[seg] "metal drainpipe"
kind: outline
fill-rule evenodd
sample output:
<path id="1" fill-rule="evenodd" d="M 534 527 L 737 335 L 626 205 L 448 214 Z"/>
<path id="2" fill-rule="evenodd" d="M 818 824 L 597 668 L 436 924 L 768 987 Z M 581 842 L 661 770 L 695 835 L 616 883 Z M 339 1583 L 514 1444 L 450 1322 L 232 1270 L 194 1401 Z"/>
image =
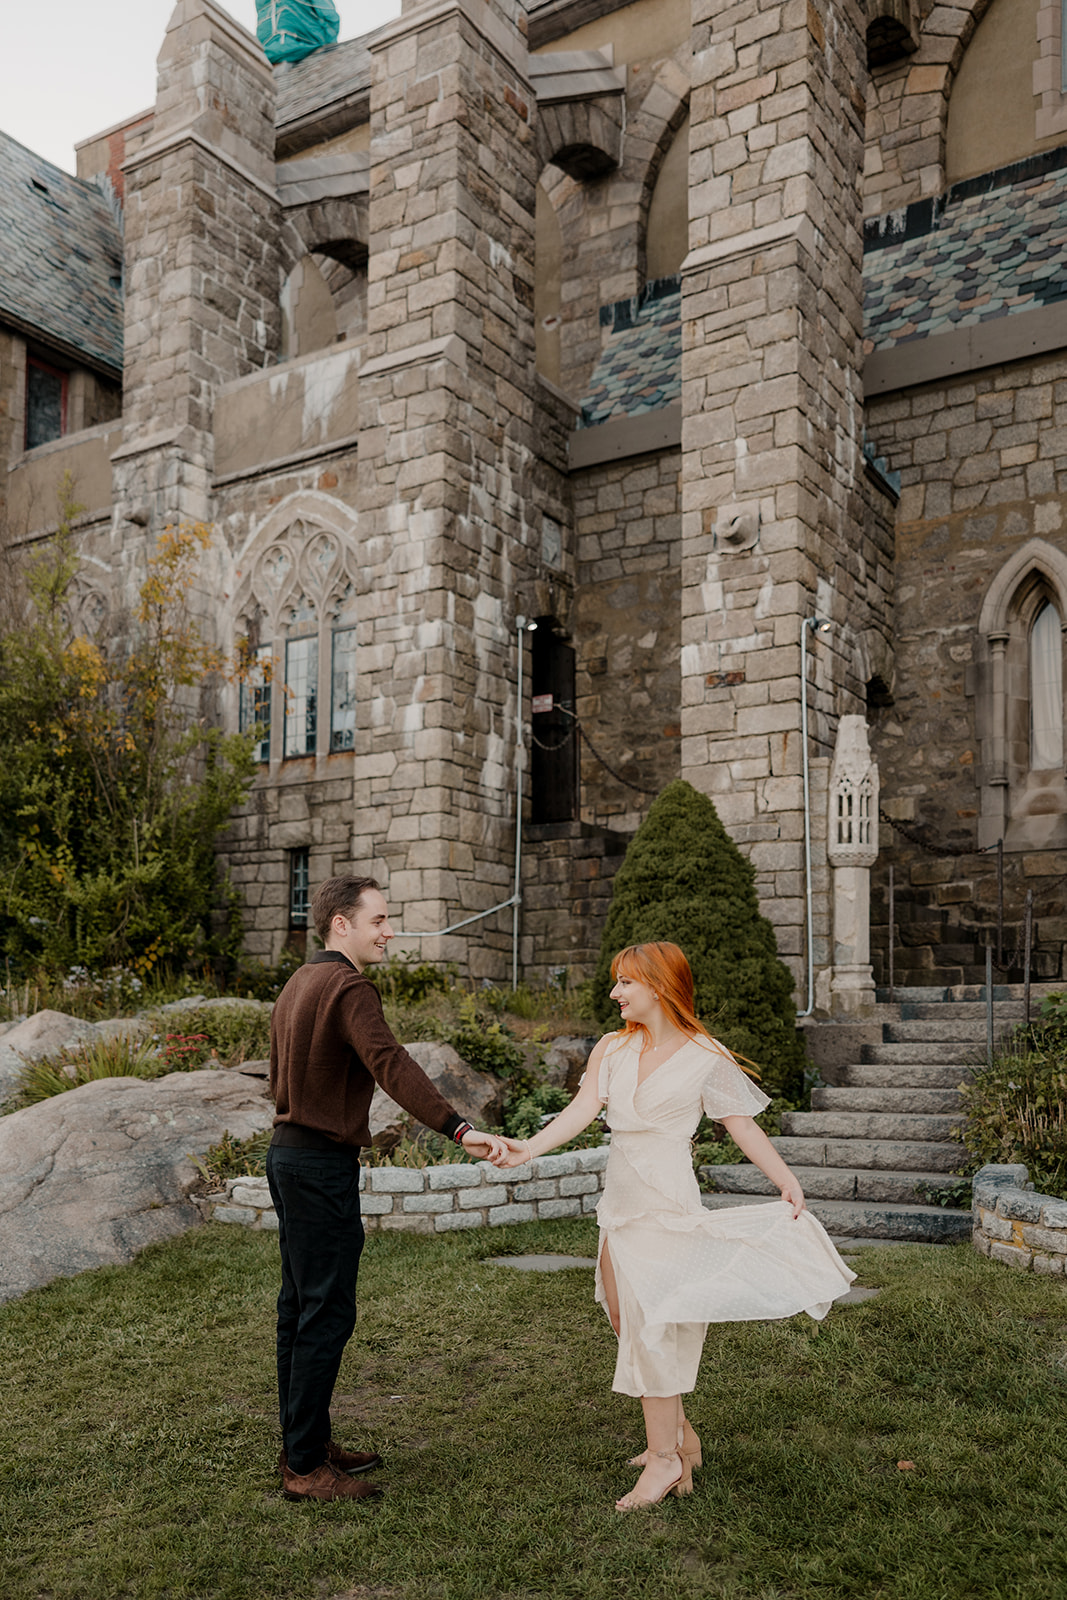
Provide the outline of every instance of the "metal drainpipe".
<path id="1" fill-rule="evenodd" d="M 516 821 L 514 875 L 512 909 L 512 991 L 518 987 L 518 961 L 519 923 L 521 900 L 522 838 L 522 821 L 524 758 L 524 681 L 524 632 L 536 630 L 537 621 L 529 621 L 520 613 L 515 620 L 517 635 L 517 730 L 516 753 Z"/>
<path id="2" fill-rule="evenodd" d="M 801 679 L 802 763 L 803 785 L 806 930 L 807 1001 L 806 1009 L 797 1013 L 798 1020 L 813 1015 L 814 1007 L 813 915 L 810 822 L 810 785 L 808 739 L 807 690 L 807 630 L 810 626 L 814 632 L 827 632 L 831 624 L 827 619 L 814 615 L 803 619 L 801 633 Z"/>

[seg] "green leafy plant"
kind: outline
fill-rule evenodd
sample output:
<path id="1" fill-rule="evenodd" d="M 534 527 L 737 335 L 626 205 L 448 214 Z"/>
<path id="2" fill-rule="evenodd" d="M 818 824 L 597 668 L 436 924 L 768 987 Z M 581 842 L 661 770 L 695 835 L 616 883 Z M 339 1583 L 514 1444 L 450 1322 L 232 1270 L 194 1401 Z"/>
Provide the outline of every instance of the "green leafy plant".
<path id="1" fill-rule="evenodd" d="M 190 712 L 220 674 L 239 675 L 242 666 L 229 663 L 203 640 L 189 610 L 200 558 L 210 543 L 211 531 L 203 526 L 168 528 L 157 538 L 134 613 L 91 635 L 71 624 L 79 565 L 70 524 L 78 511 L 69 474 L 62 490 L 59 533 L 23 567 L 24 605 L 0 634 L 0 948 L 20 971 L 122 963 L 142 978 L 167 961 L 184 966 L 211 955 L 235 954 L 241 937 L 236 893 L 217 872 L 215 839 L 247 792 L 255 772 L 251 735 L 228 735 Z"/>
<path id="2" fill-rule="evenodd" d="M 191 1157 L 203 1177 L 214 1187 L 219 1187 L 228 1179 L 245 1176 L 264 1176 L 266 1156 L 273 1130 L 267 1129 L 242 1140 L 237 1140 L 226 1129 L 221 1140 L 207 1151 L 203 1158 Z"/>
<path id="3" fill-rule="evenodd" d="M 361 1152 L 360 1163 L 367 1166 L 390 1166 L 421 1169 L 431 1166 L 452 1164 L 470 1159 L 461 1145 L 442 1135 L 430 1132 L 417 1137 L 405 1136 L 387 1149 L 372 1147 Z"/>
<path id="4" fill-rule="evenodd" d="M 228 1067 L 247 1060 L 266 1059 L 270 1048 L 270 1012 L 263 1007 L 235 1000 L 231 1003 L 191 1007 L 178 1013 L 180 1031 L 176 1028 L 174 1018 L 156 1017 L 154 1021 L 161 1032 L 166 1031 L 168 1061 L 174 1062 L 167 1070 L 190 1070 L 214 1059 Z"/>
<path id="5" fill-rule="evenodd" d="M 366 974 L 377 987 L 383 998 L 398 1006 L 416 1005 L 436 993 L 448 993 L 455 983 L 458 971 L 454 964 L 443 966 L 424 961 L 412 952 L 404 956 L 392 957 L 379 965 L 368 967 Z"/>
<path id="6" fill-rule="evenodd" d="M 66 1049 L 57 1055 L 27 1063 L 16 1080 L 15 1107 L 34 1104 L 91 1082 L 113 1077 L 137 1077 L 143 1079 L 154 1079 L 169 1070 L 154 1043 L 139 1040 L 105 1039 Z"/>
<path id="7" fill-rule="evenodd" d="M 944 1209 L 970 1210 L 972 1201 L 972 1181 L 970 1177 L 947 1178 L 943 1183 L 924 1183 L 917 1186 L 922 1197 L 922 1203 L 931 1206 L 938 1206 Z"/>
<path id="8" fill-rule="evenodd" d="M 681 946 L 694 973 L 696 1013 L 716 1037 L 757 1064 L 766 1092 L 796 1101 L 804 1090 L 805 1049 L 795 1025 L 792 975 L 778 958 L 774 930 L 759 910 L 752 869 L 726 832 L 710 800 L 681 779 L 669 785 L 654 802 L 629 847 L 616 879 L 593 986 L 593 1002 L 603 1024 L 617 1020 L 618 1013 L 609 1000 L 611 959 L 622 947 L 665 939 Z"/>
<path id="9" fill-rule="evenodd" d="M 502 1077 L 514 1076 L 525 1069 L 525 1056 L 508 1027 L 498 1018 L 488 1016 L 480 1010 L 474 996 L 466 995 L 460 1003 L 458 1023 L 452 1025 L 441 1023 L 435 1035 L 450 1044 L 470 1067 Z"/>
<path id="10" fill-rule="evenodd" d="M 1058 1040 L 1047 1042 L 1040 1029 L 1032 1031 L 1031 1039 L 1014 1042 L 994 1056 L 992 1064 L 977 1069 L 971 1081 L 961 1085 L 961 1098 L 966 1120 L 956 1132 L 970 1154 L 972 1170 L 985 1163 L 1025 1163 L 1037 1190 L 1067 1199 L 1067 1059 Z"/>

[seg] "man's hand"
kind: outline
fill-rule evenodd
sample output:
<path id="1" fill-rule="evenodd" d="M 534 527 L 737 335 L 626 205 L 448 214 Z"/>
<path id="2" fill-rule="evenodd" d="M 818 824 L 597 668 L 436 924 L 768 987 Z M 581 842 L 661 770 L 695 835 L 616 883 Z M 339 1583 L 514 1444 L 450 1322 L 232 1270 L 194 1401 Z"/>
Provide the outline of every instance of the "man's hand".
<path id="1" fill-rule="evenodd" d="M 476 1159 L 488 1160 L 497 1167 L 513 1164 L 508 1158 L 511 1153 L 522 1148 L 522 1142 L 513 1140 L 505 1136 L 496 1135 L 472 1129 L 462 1136 L 462 1144 L 467 1153 Z M 522 1160 L 529 1159 L 523 1155 Z"/>

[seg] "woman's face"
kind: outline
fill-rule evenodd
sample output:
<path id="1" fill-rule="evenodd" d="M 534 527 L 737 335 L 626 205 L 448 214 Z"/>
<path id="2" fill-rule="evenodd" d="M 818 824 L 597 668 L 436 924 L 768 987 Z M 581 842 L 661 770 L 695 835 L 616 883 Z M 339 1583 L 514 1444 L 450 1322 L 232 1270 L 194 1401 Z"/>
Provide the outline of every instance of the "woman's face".
<path id="1" fill-rule="evenodd" d="M 659 1003 L 649 986 L 637 979 L 619 974 L 609 996 L 619 1004 L 621 1017 L 623 1021 L 648 1025 L 653 1017 L 660 1009 Z"/>

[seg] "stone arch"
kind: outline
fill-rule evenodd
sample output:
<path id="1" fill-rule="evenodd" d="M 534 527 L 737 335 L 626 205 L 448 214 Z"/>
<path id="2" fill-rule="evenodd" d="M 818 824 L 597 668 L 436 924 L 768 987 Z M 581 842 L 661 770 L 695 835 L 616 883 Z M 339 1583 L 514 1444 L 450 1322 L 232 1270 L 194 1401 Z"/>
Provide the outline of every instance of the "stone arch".
<path id="1" fill-rule="evenodd" d="M 639 276 L 643 284 L 646 274 L 646 241 L 649 212 L 657 180 L 670 148 L 689 114 L 691 84 L 688 72 L 689 53 L 680 50 L 662 63 L 651 86 L 627 131 L 627 146 L 623 174 L 626 181 L 637 184 L 639 195 L 636 218 Z"/>
<path id="2" fill-rule="evenodd" d="M 951 6 L 935 5 L 920 25 L 917 49 L 880 66 L 872 63 L 867 106 L 867 156 L 865 164 L 865 211 L 877 215 L 944 192 L 948 106 L 952 84 L 972 35 L 994 0 L 958 0 Z M 873 0 L 869 15 L 887 8 L 884 0 Z M 893 140 L 882 145 L 886 134 L 893 134 Z"/>
<path id="3" fill-rule="evenodd" d="M 319 490 L 300 490 L 288 495 L 255 527 L 236 557 L 237 582 L 234 599 L 236 617 L 246 616 L 255 606 L 275 634 L 284 623 L 286 611 L 304 595 L 323 613 L 343 590 L 355 592 L 357 515 L 350 507 Z"/>
<path id="4" fill-rule="evenodd" d="M 868 67 L 877 67 L 914 53 L 919 48 L 919 25 L 916 0 L 867 0 L 867 17 L 866 38 Z"/>
<path id="5" fill-rule="evenodd" d="M 1067 554 L 1036 536 L 1022 546 L 1005 562 L 989 587 L 980 614 L 978 627 L 980 635 L 985 638 L 1004 631 L 1009 624 L 1011 609 L 1025 579 L 1031 572 L 1042 575 L 1055 595 L 1061 615 L 1067 620 Z"/>
<path id="6" fill-rule="evenodd" d="M 279 234 L 279 250 L 283 274 L 288 274 L 304 255 L 314 253 L 325 255 L 354 269 L 366 266 L 369 245 L 368 198 L 364 196 L 322 199 L 286 208 L 284 223 Z"/>
<path id="7" fill-rule="evenodd" d="M 623 142 L 624 105 L 622 94 L 607 94 L 592 99 L 551 103 L 539 107 L 537 130 L 539 154 L 543 165 L 552 164 L 579 181 L 603 177 L 620 165 Z"/>

